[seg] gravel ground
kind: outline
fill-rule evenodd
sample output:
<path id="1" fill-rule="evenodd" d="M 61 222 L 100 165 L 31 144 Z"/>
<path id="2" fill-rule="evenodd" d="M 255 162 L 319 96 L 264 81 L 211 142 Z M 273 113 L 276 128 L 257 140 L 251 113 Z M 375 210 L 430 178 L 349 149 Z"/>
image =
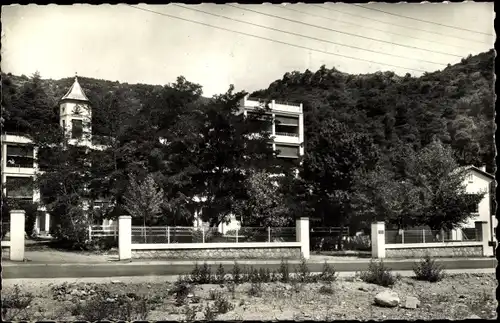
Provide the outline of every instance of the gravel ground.
<path id="1" fill-rule="evenodd" d="M 204 319 L 203 308 L 211 302 L 209 295 L 211 289 L 220 290 L 223 294 L 234 306 L 233 310 L 217 316 L 217 320 L 336 320 L 340 319 L 361 320 L 376 320 L 399 319 L 405 320 L 452 319 L 466 319 L 473 315 L 483 319 L 496 319 L 497 302 L 495 293 L 497 285 L 495 274 L 450 274 L 442 282 L 434 283 L 417 281 L 410 277 L 403 277 L 391 289 L 397 293 L 403 305 L 407 296 L 416 296 L 421 303 L 418 309 L 405 309 L 402 305 L 392 308 L 385 308 L 374 305 L 374 296 L 387 288 L 362 282 L 350 277 L 341 277 L 332 284 L 333 294 L 319 293 L 322 283 L 302 284 L 263 283 L 261 296 L 250 296 L 248 291 L 252 286 L 247 283 L 237 286 L 233 295 L 225 285 L 196 285 L 189 300 L 194 301 L 197 297 L 201 298 L 196 303 L 177 307 L 174 303 L 175 298 L 168 293 L 172 286 L 172 277 L 139 277 L 98 279 L 86 280 L 82 279 L 73 281 L 64 293 L 55 298 L 51 287 L 60 286 L 63 280 L 7 280 L 3 282 L 2 298 L 11 293 L 15 283 L 19 285 L 22 291 L 30 292 L 35 295 L 34 301 L 23 317 L 16 319 L 43 320 L 75 320 L 79 318 L 71 315 L 71 307 L 86 297 L 78 291 L 105 288 L 113 294 L 133 293 L 155 299 L 153 308 L 146 320 L 186 320 L 185 311 L 188 305 L 193 309 L 197 307 L 195 319 Z"/>

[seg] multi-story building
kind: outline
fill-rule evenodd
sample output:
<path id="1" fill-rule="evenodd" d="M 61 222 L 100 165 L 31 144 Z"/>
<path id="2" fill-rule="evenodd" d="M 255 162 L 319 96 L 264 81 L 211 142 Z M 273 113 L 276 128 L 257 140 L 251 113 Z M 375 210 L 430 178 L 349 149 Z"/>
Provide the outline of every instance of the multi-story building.
<path id="1" fill-rule="evenodd" d="M 37 152 L 37 148 L 33 146 L 33 142 L 27 137 L 20 134 L 4 133 L 1 137 L 2 150 L 1 163 L 1 167 L 2 171 L 1 176 L 3 192 L 9 199 L 32 201 L 36 203 L 40 202 L 40 190 L 33 185 L 33 180 L 35 175 L 40 171 L 36 162 Z M 101 146 L 92 144 L 92 133 L 91 122 L 92 114 L 91 103 L 79 84 L 77 77 L 75 77 L 75 81 L 68 91 L 59 102 L 60 124 L 69 138 L 69 144 L 75 144 L 87 146 L 93 149 L 102 149 Z M 39 234 L 48 234 L 50 230 L 50 215 L 46 210 L 44 206 L 40 206 L 36 218 L 34 230 Z"/>
<path id="2" fill-rule="evenodd" d="M 302 104 L 283 102 L 272 100 L 268 104 L 269 112 L 272 116 L 273 122 L 270 131 L 273 138 L 273 149 L 279 151 L 278 158 L 290 158 L 295 159 L 304 155 L 304 120 Z M 261 107 L 264 103 L 263 99 L 252 98 L 247 95 L 240 102 L 240 112 L 246 116 L 257 108 Z"/>

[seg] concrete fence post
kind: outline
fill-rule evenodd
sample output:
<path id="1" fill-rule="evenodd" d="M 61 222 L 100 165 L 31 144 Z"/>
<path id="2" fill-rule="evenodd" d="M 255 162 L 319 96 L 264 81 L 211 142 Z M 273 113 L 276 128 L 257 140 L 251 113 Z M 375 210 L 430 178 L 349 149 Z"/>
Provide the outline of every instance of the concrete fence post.
<path id="1" fill-rule="evenodd" d="M 306 260 L 310 258 L 310 250 L 309 227 L 309 218 L 307 217 L 302 217 L 296 220 L 296 240 L 301 243 L 301 252 L 303 256 Z"/>
<path id="2" fill-rule="evenodd" d="M 493 249 L 494 248 L 489 245 L 490 235 L 489 229 L 490 229 L 488 222 L 484 221 L 476 221 L 475 223 L 475 227 L 478 233 L 479 237 L 479 242 L 480 240 L 482 242 L 483 254 L 485 257 L 493 256 Z"/>
<path id="3" fill-rule="evenodd" d="M 24 261 L 25 243 L 25 210 L 11 210 L 10 213 L 10 260 L 15 261 Z"/>
<path id="4" fill-rule="evenodd" d="M 131 216 L 119 216 L 118 223 L 119 256 L 119 260 L 126 260 L 132 258 L 132 251 L 131 247 L 132 241 L 131 218 Z"/>
<path id="5" fill-rule="evenodd" d="M 371 234 L 372 254 L 372 258 L 385 258 L 386 249 L 385 248 L 385 222 L 374 222 L 371 226 Z"/>

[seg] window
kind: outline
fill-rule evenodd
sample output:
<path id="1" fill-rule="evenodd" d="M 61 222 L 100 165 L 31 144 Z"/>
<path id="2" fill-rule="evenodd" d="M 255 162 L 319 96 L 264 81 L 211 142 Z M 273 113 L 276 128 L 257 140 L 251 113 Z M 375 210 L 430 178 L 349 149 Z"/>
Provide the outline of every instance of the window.
<path id="1" fill-rule="evenodd" d="M 75 139 L 79 139 L 82 137 L 83 133 L 83 121 L 81 120 L 72 120 L 72 138 Z"/>
<path id="2" fill-rule="evenodd" d="M 34 150 L 32 146 L 26 145 L 7 145 L 7 167 L 33 168 L 34 164 L 34 156 L 33 154 Z"/>
<path id="3" fill-rule="evenodd" d="M 298 146 L 278 145 L 277 143 L 276 148 L 277 152 L 278 150 L 278 155 L 279 157 L 292 158 L 298 158 L 299 156 L 299 148 Z"/>
<path id="4" fill-rule="evenodd" d="M 64 131 L 66 128 L 66 124 L 65 120 L 62 120 L 62 125 Z"/>
<path id="5" fill-rule="evenodd" d="M 298 126 L 299 124 L 299 119 L 296 117 L 281 116 L 277 116 L 276 115 L 275 120 L 278 125 L 289 126 Z"/>
<path id="6" fill-rule="evenodd" d="M 468 183 L 473 183 L 473 175 L 472 173 L 468 173 L 466 176 L 466 179 Z"/>
<path id="7" fill-rule="evenodd" d="M 479 203 L 470 203 L 469 208 L 469 212 L 472 213 L 479 213 Z M 472 195 L 467 195 L 472 198 L 474 196 Z"/>
<path id="8" fill-rule="evenodd" d="M 22 199 L 28 199 L 32 200 L 33 196 L 33 179 L 30 177 L 12 177 L 10 176 L 6 178 L 6 185 L 7 197 L 11 198 Z"/>

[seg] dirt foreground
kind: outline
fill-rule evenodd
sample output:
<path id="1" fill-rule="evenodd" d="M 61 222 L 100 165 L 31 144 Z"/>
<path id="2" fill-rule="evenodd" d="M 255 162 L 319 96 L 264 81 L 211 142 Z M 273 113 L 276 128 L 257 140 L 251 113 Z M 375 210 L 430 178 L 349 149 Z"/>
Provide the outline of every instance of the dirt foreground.
<path id="1" fill-rule="evenodd" d="M 158 281 L 152 282 L 138 282 L 88 283 L 54 284 L 19 284 L 21 291 L 33 293 L 34 297 L 31 305 L 14 320 L 57 320 L 72 321 L 85 318 L 74 315 L 73 306 L 88 299 L 94 290 L 106 290 L 113 294 L 132 294 L 146 296 L 149 302 L 146 320 L 174 320 L 183 321 L 189 319 L 187 313 L 191 312 L 191 320 L 204 320 L 206 306 L 215 302 L 210 298 L 216 289 L 235 307 L 225 313 L 216 315 L 216 320 L 339 320 L 384 320 L 391 319 L 414 320 L 448 319 L 457 320 L 470 318 L 495 319 L 497 306 L 496 296 L 497 281 L 494 274 L 454 274 L 437 283 L 417 281 L 410 277 L 403 277 L 391 288 L 365 283 L 353 277 L 341 277 L 331 284 L 325 283 L 262 283 L 257 293 L 249 293 L 252 286 L 249 282 L 235 286 L 234 293 L 228 285 L 194 285 L 184 305 L 176 306 L 175 297 L 168 291 L 174 287 L 171 282 Z M 385 290 L 391 290 L 398 294 L 400 305 L 390 308 L 374 305 L 375 294 Z M 405 299 L 410 296 L 416 297 L 421 303 L 414 309 L 405 309 Z M 2 299 L 12 293 L 14 287 L 10 283 L 2 289 Z"/>

